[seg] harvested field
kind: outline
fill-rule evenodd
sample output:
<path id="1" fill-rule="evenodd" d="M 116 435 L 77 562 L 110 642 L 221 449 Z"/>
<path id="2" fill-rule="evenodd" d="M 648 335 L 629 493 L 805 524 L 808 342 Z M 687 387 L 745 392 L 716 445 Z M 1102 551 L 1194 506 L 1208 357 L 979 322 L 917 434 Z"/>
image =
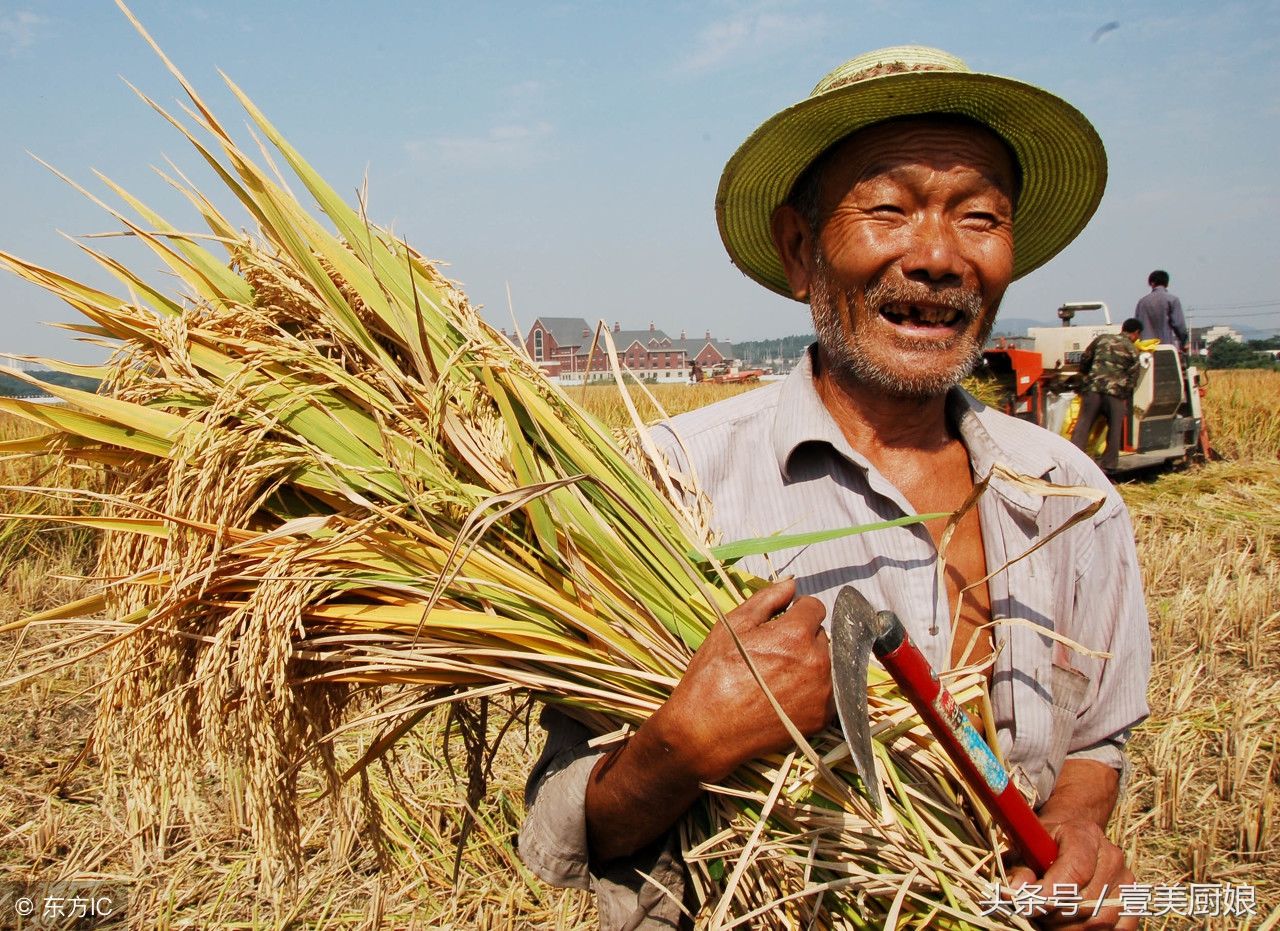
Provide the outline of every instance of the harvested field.
<path id="1" fill-rule="evenodd" d="M 1280 371 L 1211 372 L 1206 402 L 1214 449 L 1227 458 L 1187 471 L 1121 487 L 1134 518 L 1152 626 L 1154 661 L 1149 697 L 1153 715 L 1131 742 L 1132 779 L 1113 826 L 1115 835 L 1137 857 L 1143 877 L 1161 881 L 1254 883 L 1260 903 L 1273 910 L 1280 902 L 1280 660 L 1273 647 L 1280 634 Z"/>
<path id="2" fill-rule="evenodd" d="M 461 738 L 446 745 L 444 717 L 425 722 L 397 747 L 396 770 L 371 770 L 364 790 L 384 797 L 393 849 L 374 849 L 356 814 L 338 819 L 318 802 L 321 783 L 304 786 L 304 796 L 316 801 L 307 822 L 306 867 L 290 902 L 263 892 L 252 883 L 245 814 L 211 774 L 203 774 L 192 824 L 174 824 L 160 839 L 132 837 L 122 815 L 123 786 L 103 777 L 88 738 L 97 668 L 92 660 L 66 666 L 6 693 L 0 708 L 0 884 L 94 879 L 128 891 L 131 927 L 484 928 L 593 928 L 589 896 L 547 889 L 522 869 L 511 845 L 520 817 L 523 774 L 541 738 L 525 713 L 518 716 L 493 764 L 490 792 L 476 808 L 476 827 L 464 835 L 465 774 L 455 772 Z M 1136 861 L 1140 881 L 1253 883 L 1260 917 L 1280 906 L 1280 662 L 1272 648 L 1280 623 L 1280 373 L 1214 372 L 1207 404 L 1222 461 L 1122 487 L 1134 515 L 1156 647 L 1150 719 L 1131 743 L 1133 772 L 1113 833 Z M 86 533 L 44 530 L 29 534 L 9 520 L 0 529 L 0 560 L 5 560 L 0 599 L 0 624 L 87 592 L 92 542 Z M 66 627 L 0 637 L 6 662 L 15 650 L 47 645 L 41 664 L 71 651 Z M 47 462 L 0 461 L 0 484 L 96 482 L 93 474 L 46 476 Z M 744 389 L 708 386 L 656 386 L 654 393 L 671 414 Z M 0 500 L 6 512 L 29 510 L 38 504 L 30 492 L 6 492 Z M 0 437 L 11 438 L 26 429 L 0 418 Z M 606 390 L 593 387 L 589 404 L 605 404 Z M 596 407 L 601 416 L 620 425 L 618 413 Z"/>

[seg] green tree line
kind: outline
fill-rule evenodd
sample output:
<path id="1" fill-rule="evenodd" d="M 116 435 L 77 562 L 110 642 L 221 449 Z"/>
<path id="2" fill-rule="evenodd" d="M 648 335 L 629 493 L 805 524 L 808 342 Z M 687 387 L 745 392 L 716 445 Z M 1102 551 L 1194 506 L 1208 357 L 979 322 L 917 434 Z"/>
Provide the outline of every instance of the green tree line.
<path id="1" fill-rule="evenodd" d="M 1269 368 L 1276 367 L 1277 363 L 1265 350 L 1280 349 L 1280 337 L 1242 342 L 1227 336 L 1212 341 L 1208 348 L 1207 367 L 1214 369 L 1253 368 Z"/>
<path id="2" fill-rule="evenodd" d="M 96 392 L 100 383 L 93 379 L 51 371 L 35 371 L 28 374 L 41 381 L 51 384 L 64 386 L 92 392 Z M 0 371 L 0 396 L 13 397 L 35 396 L 43 393 L 27 382 Z"/>
<path id="3" fill-rule="evenodd" d="M 799 359 L 804 351 L 815 339 L 814 333 L 810 333 L 771 339 L 750 341 L 734 341 L 733 345 L 736 356 L 741 363 L 747 365 L 769 365 L 780 359 L 792 364 Z"/>

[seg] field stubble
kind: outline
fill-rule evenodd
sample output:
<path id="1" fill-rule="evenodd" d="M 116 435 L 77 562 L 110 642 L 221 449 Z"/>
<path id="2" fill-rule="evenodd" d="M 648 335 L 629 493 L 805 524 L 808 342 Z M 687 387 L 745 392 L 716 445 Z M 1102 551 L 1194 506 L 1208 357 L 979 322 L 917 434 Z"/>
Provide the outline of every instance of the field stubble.
<path id="1" fill-rule="evenodd" d="M 233 782 L 205 772 L 192 823 L 172 825 L 160 839 L 132 836 L 124 824 L 121 788 L 101 775 L 89 741 L 98 666 L 92 659 L 67 665 L 11 691 L 0 705 L 0 883 L 98 879 L 127 884 L 132 927 L 273 927 L 290 923 L 317 928 L 594 928 L 594 912 L 586 894 L 547 889 L 523 869 L 511 843 L 522 813 L 522 778 L 541 738 L 525 712 L 512 727 L 493 762 L 489 793 L 475 809 L 474 827 L 466 830 L 465 777 L 453 768 L 462 755 L 440 716 L 399 744 L 394 767 L 371 771 L 362 791 L 382 796 L 392 848 L 374 846 L 354 809 L 335 816 L 319 800 L 320 780 L 307 840 L 308 865 L 290 902 L 253 885 L 246 827 Z M 1131 854 L 1142 882 L 1251 882 L 1262 915 L 1280 906 L 1280 663 L 1273 648 L 1280 625 L 1280 373 L 1215 373 L 1207 402 L 1215 446 L 1227 459 L 1121 488 L 1133 512 L 1153 625 L 1152 716 L 1131 741 L 1132 774 L 1112 834 Z M 91 587 L 92 546 L 84 532 L 20 529 L 26 524 L 7 520 L 0 529 L 0 624 L 74 597 Z M 7 674 L 74 653 L 70 628 L 30 632 L 20 644 L 13 633 L 0 634 L 6 659 L 37 646 L 45 650 L 38 658 L 9 661 Z M 51 473 L 47 461 L 0 461 L 0 485 L 92 483 L 92 474 Z M 737 386 L 656 386 L 654 392 L 671 415 L 744 390 Z M 586 389 L 586 406 L 616 427 L 626 423 L 624 411 L 609 388 Z M 3 492 L 0 505 L 5 513 L 66 507 L 60 502 L 37 502 L 30 493 Z M 0 418 L 0 438 L 11 438 L 25 429 Z M 358 752 L 362 735 L 347 735 L 347 752 Z M 653 417 L 655 408 L 640 400 L 641 416 Z"/>
<path id="2" fill-rule="evenodd" d="M 1125 484 L 1121 489 L 1133 516 L 1152 627 L 1153 669 L 1149 698 L 1152 714 L 1130 742 L 1131 781 L 1112 828 L 1120 843 L 1136 856 L 1143 879 L 1161 882 L 1229 882 L 1255 885 L 1261 913 L 1280 907 L 1280 657 L 1274 647 L 1280 635 L 1280 371 L 1211 372 L 1206 407 L 1214 449 L 1224 459 L 1150 481 Z"/>

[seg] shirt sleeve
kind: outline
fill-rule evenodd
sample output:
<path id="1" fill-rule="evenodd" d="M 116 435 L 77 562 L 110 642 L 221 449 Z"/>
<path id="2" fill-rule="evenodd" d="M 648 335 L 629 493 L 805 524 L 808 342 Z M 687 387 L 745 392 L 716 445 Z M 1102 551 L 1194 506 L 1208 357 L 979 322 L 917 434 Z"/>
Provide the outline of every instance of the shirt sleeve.
<path id="1" fill-rule="evenodd" d="M 539 720 L 547 734 L 547 742 L 528 779 L 525 792 L 526 814 L 519 833 L 518 849 L 521 859 L 538 877 L 555 886 L 588 889 L 595 893 L 602 931 L 673 929 L 685 927 L 681 905 L 685 890 L 685 878 L 675 830 L 632 855 L 601 865 L 591 863 L 588 846 L 585 813 L 586 789 L 590 775 L 605 750 L 589 747 L 590 731 L 553 707 L 545 707 Z"/>
<path id="2" fill-rule="evenodd" d="M 1082 375 L 1088 374 L 1091 370 L 1098 342 L 1096 336 L 1082 352 L 1079 365 L 1079 370 Z"/>
<path id="3" fill-rule="evenodd" d="M 1126 386 L 1127 395 L 1131 396 L 1136 388 L 1138 382 L 1140 378 L 1142 369 L 1141 363 L 1142 359 L 1142 354 L 1136 348 L 1131 346 L 1131 355 L 1127 371 Z"/>
<path id="4" fill-rule="evenodd" d="M 1078 616 L 1091 618 L 1110 658 L 1101 664 L 1092 701 L 1080 712 L 1066 758 L 1091 759 L 1116 767 L 1123 779 L 1128 767 L 1122 750 L 1132 730 L 1150 714 L 1146 696 L 1151 660 L 1150 633 L 1131 521 L 1123 503 L 1114 498 L 1094 524 L 1093 545 L 1087 548 L 1075 582 Z"/>
<path id="5" fill-rule="evenodd" d="M 595 892 L 601 931 L 667 931 L 694 927 L 684 902 L 689 887 L 679 844 L 678 826 L 636 853 L 601 865 L 590 861 L 585 812 L 587 782 L 598 760 L 608 750 L 589 747 L 590 731 L 555 707 L 544 707 L 540 721 L 547 734 L 547 743 L 528 780 L 525 793 L 526 815 L 519 834 L 518 850 L 521 858 L 537 876 L 552 885 L 585 889 Z M 651 428 L 650 435 L 677 475 L 683 475 L 689 467 L 678 437 L 663 423 Z"/>
<path id="6" fill-rule="evenodd" d="M 1188 332 L 1181 303 L 1177 296 L 1169 295 L 1169 316 L 1170 326 L 1182 343 L 1186 343 L 1188 339 Z"/>

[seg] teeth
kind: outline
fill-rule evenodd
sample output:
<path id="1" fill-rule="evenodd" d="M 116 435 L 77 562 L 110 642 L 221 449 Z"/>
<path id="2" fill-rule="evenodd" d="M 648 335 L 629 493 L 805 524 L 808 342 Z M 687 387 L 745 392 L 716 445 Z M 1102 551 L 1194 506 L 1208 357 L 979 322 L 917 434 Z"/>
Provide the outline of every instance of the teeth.
<path id="1" fill-rule="evenodd" d="M 949 308 L 925 307 L 912 306 L 912 310 L 915 316 L 923 322 L 932 324 L 949 323 L 956 318 L 956 310 Z"/>
<path id="2" fill-rule="evenodd" d="M 930 306 L 908 305 L 899 305 L 885 308 L 885 313 L 901 323 L 912 319 L 920 323 L 930 325 L 951 325 L 959 319 L 961 313 L 953 308 Z"/>

